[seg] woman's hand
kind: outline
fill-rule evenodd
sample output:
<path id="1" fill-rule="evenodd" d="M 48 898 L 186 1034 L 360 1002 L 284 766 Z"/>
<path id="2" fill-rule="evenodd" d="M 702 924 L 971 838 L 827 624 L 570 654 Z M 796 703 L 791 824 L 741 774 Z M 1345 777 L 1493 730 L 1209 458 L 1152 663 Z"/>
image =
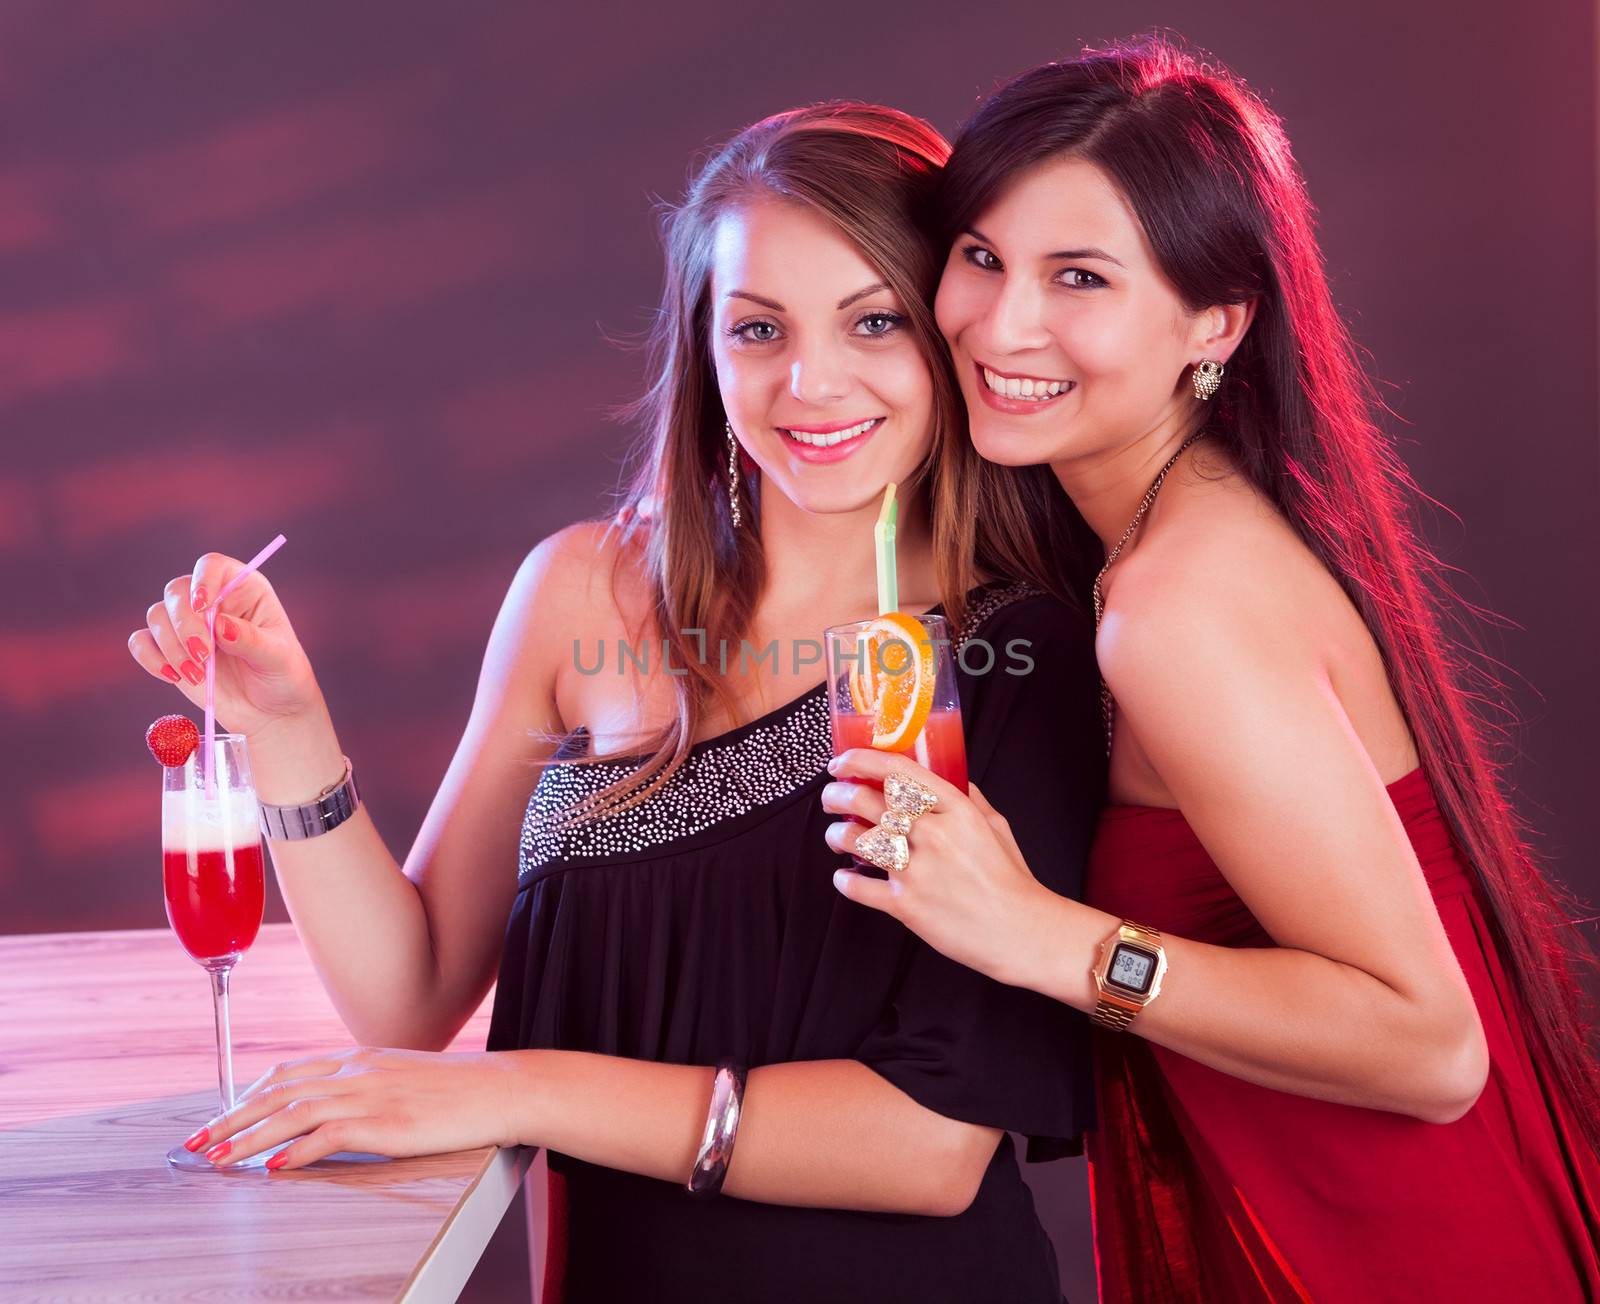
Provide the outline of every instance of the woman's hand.
<path id="1" fill-rule="evenodd" d="M 835 887 L 851 900 L 892 915 L 940 952 L 962 964 L 1004 982 L 1023 983 L 1025 942 L 1036 929 L 1048 903 L 1060 900 L 1034 878 L 1005 820 L 972 784 L 970 796 L 906 757 L 861 747 L 843 753 L 828 766 L 837 780 L 822 789 L 823 809 L 876 824 L 887 809 L 881 784 L 890 773 L 902 773 L 936 792 L 938 804 L 915 821 L 908 839 L 911 855 L 909 868 L 881 880 L 844 868 L 834 874 Z M 862 824 L 846 821 L 829 825 L 825 839 L 837 852 L 852 854 L 856 842 L 867 830 Z"/>
<path id="2" fill-rule="evenodd" d="M 184 1142 L 191 1151 L 202 1150 L 220 1168 L 293 1139 L 293 1144 L 269 1161 L 275 1168 L 299 1168 L 342 1150 L 402 1157 L 521 1143 L 512 1125 L 520 1060 L 512 1053 L 439 1053 L 381 1049 L 356 1049 L 335 1055 L 290 1061 L 276 1066 L 245 1091 L 235 1106 Z"/>
<path id="3" fill-rule="evenodd" d="M 145 627 L 129 636 L 128 647 L 135 660 L 152 676 L 176 686 L 194 707 L 204 707 L 204 661 L 220 653 L 216 670 L 216 715 L 225 730 L 253 736 L 269 725 L 309 714 L 321 704 L 320 692 L 307 657 L 270 582 L 259 571 L 249 574 L 224 600 L 216 615 L 214 647 L 207 631 L 207 604 L 244 566 L 237 559 L 214 553 L 202 556 L 191 574 L 176 577 L 166 584 L 162 599 L 148 607 Z"/>

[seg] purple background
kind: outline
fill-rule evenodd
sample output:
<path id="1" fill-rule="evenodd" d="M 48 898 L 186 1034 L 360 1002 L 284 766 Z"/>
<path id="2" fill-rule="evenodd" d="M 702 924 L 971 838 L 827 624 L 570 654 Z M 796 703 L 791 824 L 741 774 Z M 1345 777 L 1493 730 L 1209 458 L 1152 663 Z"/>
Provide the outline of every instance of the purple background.
<path id="1" fill-rule="evenodd" d="M 603 507 L 629 434 L 604 415 L 640 389 L 641 359 L 613 342 L 642 328 L 660 282 L 651 196 L 676 196 L 695 153 L 750 119 L 811 99 L 850 96 L 894 102 L 952 131 L 981 91 L 1023 65 L 1164 23 L 1226 58 L 1284 114 L 1317 203 L 1334 290 L 1382 380 L 1407 457 L 1425 489 L 1460 515 L 1432 514 L 1429 532 L 1474 596 L 1513 621 L 1489 645 L 1521 677 L 1517 793 L 1563 873 L 1591 898 L 1600 884 L 1588 845 L 1597 522 L 1595 13 L 1583 0 L 1394 6 L 1367 0 L 1318 9 L 1237 0 L 1205 6 L 1036 3 L 572 6 L 388 3 L 381 6 L 162 0 L 115 4 L 12 0 L 0 10 L 0 579 L 6 599 L 0 627 L 0 932 L 162 926 L 155 853 L 156 771 L 140 740 L 149 719 L 182 703 L 135 668 L 123 645 L 165 582 L 211 548 L 248 556 L 282 529 L 290 544 L 269 566 L 318 670 L 378 824 L 403 858 L 465 721 L 488 624 L 520 557 L 546 532 Z M 1039 1189 L 1074 1292 L 1087 1280 L 1079 1165 L 1053 1165 Z"/>

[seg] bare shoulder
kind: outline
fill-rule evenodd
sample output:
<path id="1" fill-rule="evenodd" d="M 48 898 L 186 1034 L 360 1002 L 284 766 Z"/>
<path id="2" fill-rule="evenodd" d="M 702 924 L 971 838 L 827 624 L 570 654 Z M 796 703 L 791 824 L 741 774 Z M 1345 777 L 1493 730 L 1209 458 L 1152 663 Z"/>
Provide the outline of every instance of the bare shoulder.
<path id="1" fill-rule="evenodd" d="M 621 542 L 621 532 L 605 521 L 585 520 L 568 525 L 545 537 L 526 555 L 519 573 L 519 580 L 526 578 L 542 587 L 555 586 L 561 590 L 583 593 L 608 585 L 610 573 L 625 545 Z"/>
<path id="2" fill-rule="evenodd" d="M 1105 612 L 1096 650 L 1107 682 L 1119 696 L 1150 676 L 1185 679 L 1192 685 L 1212 670 L 1260 665 L 1266 659 L 1279 666 L 1315 664 L 1320 659 L 1319 612 L 1330 596 L 1340 597 L 1337 586 L 1279 513 L 1248 485 L 1216 485 L 1179 502 L 1108 577 Z"/>
<path id="3" fill-rule="evenodd" d="M 638 606 L 627 595 L 641 588 L 642 560 L 606 521 L 583 521 L 565 527 L 544 538 L 524 557 L 506 593 L 491 639 L 491 648 L 508 673 L 529 676 L 535 681 L 553 685 L 562 650 L 574 640 L 608 635 L 623 624 L 623 606 Z"/>
<path id="4" fill-rule="evenodd" d="M 643 552 L 636 538 L 630 541 L 607 521 L 581 521 L 562 528 L 539 542 L 523 559 L 506 600 L 526 616 L 544 621 L 560 619 L 581 630 L 614 623 L 617 619 L 636 614 L 643 589 Z"/>

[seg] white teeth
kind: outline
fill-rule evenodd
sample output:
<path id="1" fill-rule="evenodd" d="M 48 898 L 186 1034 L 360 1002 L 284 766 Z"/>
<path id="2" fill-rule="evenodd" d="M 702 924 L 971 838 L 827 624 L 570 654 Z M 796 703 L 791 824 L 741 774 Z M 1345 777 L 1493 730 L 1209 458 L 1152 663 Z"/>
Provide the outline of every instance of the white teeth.
<path id="1" fill-rule="evenodd" d="M 792 430 L 785 428 L 784 432 L 786 436 L 798 442 L 817 447 L 831 447 L 864 434 L 878 424 L 881 418 L 874 418 L 842 430 L 826 434 L 814 434 Z"/>
<path id="2" fill-rule="evenodd" d="M 1074 381 L 1055 381 L 1031 378 L 1005 378 L 985 367 L 982 371 L 986 385 L 992 391 L 1008 398 L 1038 402 L 1047 400 L 1068 391 L 1074 387 Z"/>

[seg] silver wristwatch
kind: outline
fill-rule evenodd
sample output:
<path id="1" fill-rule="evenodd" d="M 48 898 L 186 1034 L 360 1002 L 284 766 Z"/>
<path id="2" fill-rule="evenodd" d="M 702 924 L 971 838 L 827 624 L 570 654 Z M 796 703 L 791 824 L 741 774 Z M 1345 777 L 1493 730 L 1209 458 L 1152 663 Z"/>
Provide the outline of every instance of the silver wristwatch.
<path id="1" fill-rule="evenodd" d="M 285 840 L 305 840 L 329 832 L 350 818 L 361 805 L 350 759 L 345 758 L 345 773 L 341 779 L 321 792 L 309 803 L 283 806 L 259 803 L 261 826 L 268 839 Z"/>

